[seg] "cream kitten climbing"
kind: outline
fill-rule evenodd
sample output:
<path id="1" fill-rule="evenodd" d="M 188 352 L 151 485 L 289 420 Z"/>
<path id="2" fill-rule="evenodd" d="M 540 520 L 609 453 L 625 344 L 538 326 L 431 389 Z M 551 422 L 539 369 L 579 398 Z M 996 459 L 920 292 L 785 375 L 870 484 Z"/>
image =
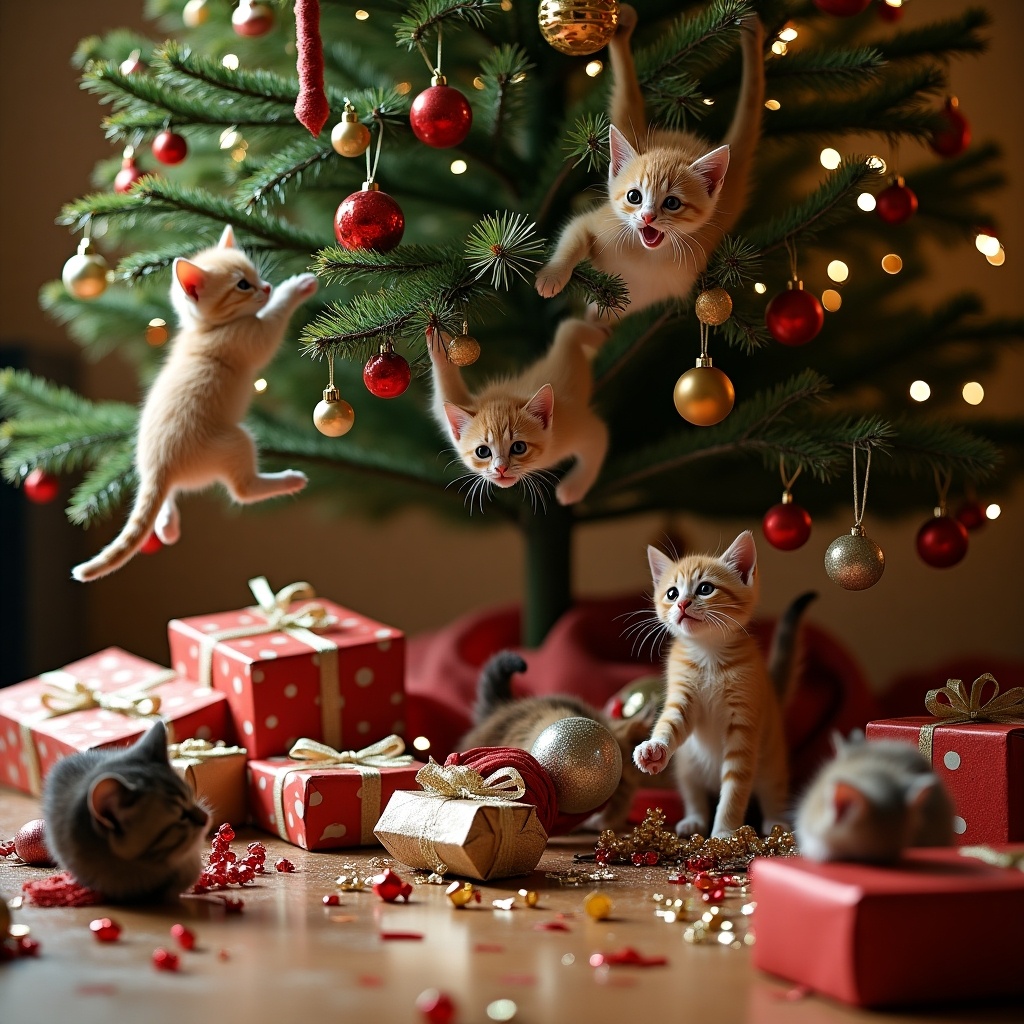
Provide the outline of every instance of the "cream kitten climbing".
<path id="1" fill-rule="evenodd" d="M 164 364 L 151 387 L 140 415 L 135 459 L 139 484 L 132 513 L 118 537 L 92 559 L 73 568 L 73 576 L 80 581 L 94 580 L 119 568 L 132 558 L 154 530 L 164 544 L 176 543 L 181 532 L 175 498 L 176 492 L 200 490 L 219 480 L 237 502 L 245 504 L 300 491 L 308 480 L 303 473 L 291 470 L 260 474 L 254 440 L 241 423 L 252 395 L 254 374 L 271 361 L 280 344 L 292 312 L 318 289 L 317 278 L 308 272 L 286 280 L 273 291 L 235 244 L 231 226 L 227 226 L 217 246 L 174 261 L 171 299 L 182 324 Z"/>
<path id="2" fill-rule="evenodd" d="M 593 387 L 591 361 L 606 337 L 604 330 L 577 319 L 566 319 L 559 326 L 547 354 L 515 376 L 491 381 L 473 395 L 465 386 L 459 368 L 448 360 L 443 343 L 427 335 L 433 370 L 432 412 L 442 431 L 449 435 L 462 462 L 473 476 L 470 500 L 490 486 L 509 488 L 520 482 L 536 495 L 539 479 L 561 462 L 572 457 L 575 461 L 555 489 L 556 499 L 565 506 L 582 500 L 599 475 L 608 444 L 607 427 L 589 406 Z"/>
<path id="3" fill-rule="evenodd" d="M 634 8 L 621 4 L 618 28 L 608 47 L 614 82 L 610 100 L 610 154 L 608 199 L 597 207 L 572 218 L 564 228 L 551 259 L 537 274 L 536 289 L 544 297 L 555 296 L 565 287 L 576 265 L 587 258 L 601 271 L 619 275 L 629 288 L 630 314 L 667 298 L 686 298 L 719 242 L 735 225 L 744 207 L 754 153 L 759 136 L 764 94 L 763 29 L 755 14 L 741 24 L 743 69 L 737 106 L 723 145 L 713 148 L 693 132 L 650 129 L 630 47 L 630 37 L 638 19 Z"/>
<path id="4" fill-rule="evenodd" d="M 708 834 L 710 792 L 720 791 L 711 834 L 726 836 L 742 825 L 751 794 L 757 796 L 767 833 L 774 824 L 785 824 L 788 794 L 787 759 L 781 712 L 795 660 L 792 656 L 772 657 L 776 677 L 773 681 L 755 640 L 746 630 L 757 601 L 756 547 L 751 533 L 744 530 L 721 556 L 691 555 L 674 561 L 652 546 L 647 551 L 654 584 L 654 610 L 673 639 L 666 666 L 666 695 L 663 709 L 648 739 L 635 748 L 634 763 L 647 774 L 659 774 L 673 757 L 677 783 L 685 804 L 685 817 L 675 826 L 679 835 Z M 776 634 L 792 646 L 795 621 L 813 595 L 803 595 L 794 602 Z"/>

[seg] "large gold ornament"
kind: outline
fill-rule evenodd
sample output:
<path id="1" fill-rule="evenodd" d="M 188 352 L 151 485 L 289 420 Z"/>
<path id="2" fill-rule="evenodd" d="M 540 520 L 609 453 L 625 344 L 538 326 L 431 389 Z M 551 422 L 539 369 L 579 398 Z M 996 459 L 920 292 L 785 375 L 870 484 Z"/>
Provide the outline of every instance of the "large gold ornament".
<path id="1" fill-rule="evenodd" d="M 92 300 L 98 298 L 106 289 L 109 283 L 110 269 L 103 256 L 91 250 L 91 243 L 89 237 L 83 237 L 79 244 L 77 253 L 66 262 L 62 271 L 62 283 L 70 295 L 81 300 Z"/>
<path id="2" fill-rule="evenodd" d="M 700 292 L 695 301 L 695 310 L 698 320 L 705 325 L 718 326 L 728 320 L 732 313 L 733 303 L 730 295 L 724 288 L 716 287 Z"/>
<path id="3" fill-rule="evenodd" d="M 621 780 L 622 758 L 620 748 L 607 728 L 591 718 L 570 717 L 555 722 L 542 731 L 529 751 L 550 774 L 554 783 L 559 811 L 569 814 L 582 813 L 596 809 L 612 795 Z"/>
<path id="4" fill-rule="evenodd" d="M 867 589 L 876 584 L 883 575 L 885 562 L 883 552 L 877 544 L 865 535 L 862 527 L 854 526 L 849 534 L 838 537 L 829 545 L 824 558 L 826 573 L 832 581 L 844 589 L 856 591 Z"/>
<path id="5" fill-rule="evenodd" d="M 452 364 L 462 367 L 471 365 L 477 361 L 481 351 L 479 342 L 472 336 L 465 332 L 452 338 L 447 347 L 447 357 Z"/>
<path id="6" fill-rule="evenodd" d="M 675 384 L 673 397 L 676 408 L 680 415 L 690 423 L 700 426 L 711 426 L 721 421 L 731 412 L 735 399 L 735 392 L 731 381 L 725 373 L 713 365 L 710 357 L 702 356 L 697 359 L 696 366 L 682 374 Z"/>
<path id="7" fill-rule="evenodd" d="M 362 155 L 369 146 L 371 139 L 371 132 L 359 119 L 354 106 L 346 101 L 341 121 L 334 126 L 331 135 L 331 143 L 336 152 L 345 157 L 354 158 Z"/>
<path id="8" fill-rule="evenodd" d="M 324 396 L 322 401 L 318 403 L 313 412 L 313 420 L 316 427 L 322 434 L 332 437 L 342 436 L 350 430 L 354 423 L 354 410 L 348 402 L 341 398 L 337 388 L 330 386 L 324 390 Z"/>
<path id="9" fill-rule="evenodd" d="M 619 15 L 619 0 L 542 0 L 538 13 L 539 26 L 544 39 L 559 52 L 572 56 L 587 56 L 605 47 L 617 28 Z"/>

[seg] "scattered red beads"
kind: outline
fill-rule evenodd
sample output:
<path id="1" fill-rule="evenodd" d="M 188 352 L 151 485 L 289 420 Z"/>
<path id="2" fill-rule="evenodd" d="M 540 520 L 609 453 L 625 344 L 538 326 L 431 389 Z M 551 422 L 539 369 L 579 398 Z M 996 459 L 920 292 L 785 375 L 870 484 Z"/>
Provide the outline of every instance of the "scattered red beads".
<path id="1" fill-rule="evenodd" d="M 8 857 L 15 853 L 15 843 L 13 839 L 9 840 L 0 840 L 0 857 Z"/>
<path id="2" fill-rule="evenodd" d="M 41 947 L 39 941 L 27 935 L 15 937 L 0 938 L 0 963 L 4 963 L 20 957 L 38 957 Z"/>
<path id="3" fill-rule="evenodd" d="M 432 1024 L 449 1024 L 454 1020 L 456 1007 L 454 1002 L 450 996 L 435 989 L 429 989 L 422 992 L 416 999 L 416 1006 L 424 1020 Z"/>
<path id="4" fill-rule="evenodd" d="M 725 889 L 717 884 L 714 888 L 701 892 L 701 897 L 704 902 L 711 903 L 720 903 L 725 897 Z"/>
<path id="5" fill-rule="evenodd" d="M 275 862 L 275 870 L 282 873 L 292 873 L 296 870 L 294 864 L 289 860 L 285 858 L 281 858 Z"/>
<path id="6" fill-rule="evenodd" d="M 159 970 L 174 972 L 178 970 L 180 965 L 180 961 L 178 955 L 161 947 L 153 951 L 152 958 L 153 965 Z"/>
<path id="7" fill-rule="evenodd" d="M 324 905 L 330 907 L 340 905 L 340 897 L 336 892 L 323 896 L 322 901 Z"/>
<path id="8" fill-rule="evenodd" d="M 171 935 L 182 949 L 191 951 L 195 945 L 195 936 L 193 932 L 183 924 L 177 923 L 170 928 Z"/>
<path id="9" fill-rule="evenodd" d="M 379 898 L 386 902 L 395 902 L 398 898 L 407 902 L 412 893 L 412 886 L 404 881 L 394 872 L 386 868 L 382 873 L 374 876 L 372 880 L 372 890 Z"/>
<path id="10" fill-rule="evenodd" d="M 620 965 L 644 967 L 659 966 L 667 964 L 667 958 L 662 956 L 646 957 L 631 947 L 626 947 L 619 951 L 611 953 L 595 953 L 590 957 L 589 962 L 592 967 Z"/>
<path id="11" fill-rule="evenodd" d="M 219 827 L 211 842 L 211 850 L 206 867 L 201 873 L 192 891 L 198 895 L 233 885 L 241 886 L 253 881 L 256 875 L 265 873 L 266 846 L 259 842 L 251 842 L 247 848 L 247 855 L 240 859 L 236 853 L 230 849 L 230 844 L 237 836 L 230 824 L 225 823 Z"/>
<path id="12" fill-rule="evenodd" d="M 39 941 L 26 935 L 19 938 L 18 943 L 19 955 L 24 957 L 26 956 L 37 957 L 41 947 Z"/>
<path id="13" fill-rule="evenodd" d="M 105 942 L 113 942 L 118 940 L 122 930 L 120 925 L 112 919 L 108 918 L 100 918 L 92 920 L 89 926 L 95 937 L 98 941 Z"/>

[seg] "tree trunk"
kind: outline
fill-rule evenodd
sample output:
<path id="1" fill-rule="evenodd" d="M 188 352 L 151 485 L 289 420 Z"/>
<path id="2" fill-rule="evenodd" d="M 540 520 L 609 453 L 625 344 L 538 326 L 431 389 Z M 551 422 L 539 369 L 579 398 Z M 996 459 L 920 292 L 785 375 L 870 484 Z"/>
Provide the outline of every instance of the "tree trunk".
<path id="1" fill-rule="evenodd" d="M 530 508 L 524 509 L 521 520 L 525 544 L 525 596 L 522 620 L 523 628 L 522 642 L 527 647 L 536 647 L 540 645 L 553 625 L 572 603 L 572 536 L 573 516 L 572 511 L 554 502 L 545 513 L 537 514 Z"/>

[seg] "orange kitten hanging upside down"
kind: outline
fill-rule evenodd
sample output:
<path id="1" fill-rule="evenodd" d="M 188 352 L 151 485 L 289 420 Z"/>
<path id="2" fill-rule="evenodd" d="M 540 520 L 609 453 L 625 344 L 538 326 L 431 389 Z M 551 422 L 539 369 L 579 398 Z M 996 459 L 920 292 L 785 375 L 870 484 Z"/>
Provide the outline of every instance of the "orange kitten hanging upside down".
<path id="1" fill-rule="evenodd" d="M 174 261 L 171 299 L 182 324 L 164 364 L 151 387 L 140 416 L 135 459 L 139 484 L 132 512 L 120 535 L 95 557 L 71 570 L 76 579 L 87 582 L 114 571 L 131 559 L 154 530 L 163 544 L 174 544 L 181 534 L 175 496 L 178 491 L 196 491 L 220 480 L 237 502 L 245 504 L 301 491 L 308 479 L 296 470 L 260 474 L 253 438 L 241 424 L 250 402 L 254 374 L 271 361 L 283 338 L 290 316 L 318 287 L 317 277 L 307 272 L 284 281 L 273 291 L 235 244 L 231 226 L 227 226 L 217 246 Z"/>
<path id="2" fill-rule="evenodd" d="M 727 837 L 743 824 L 751 794 L 758 798 L 766 834 L 776 824 L 786 825 L 788 793 L 787 754 L 781 711 L 795 671 L 796 625 L 813 592 L 794 600 L 778 626 L 768 666 L 747 628 L 757 601 L 756 550 L 751 532 L 744 530 L 721 556 L 690 555 L 674 561 L 652 546 L 647 551 L 654 584 L 654 612 L 672 638 L 666 666 L 665 704 L 648 740 L 635 747 L 634 762 L 644 773 L 659 774 L 672 757 L 677 783 L 685 805 L 685 817 L 675 826 L 678 835 L 707 834 L 711 792 L 720 792 L 711 834 Z"/>

